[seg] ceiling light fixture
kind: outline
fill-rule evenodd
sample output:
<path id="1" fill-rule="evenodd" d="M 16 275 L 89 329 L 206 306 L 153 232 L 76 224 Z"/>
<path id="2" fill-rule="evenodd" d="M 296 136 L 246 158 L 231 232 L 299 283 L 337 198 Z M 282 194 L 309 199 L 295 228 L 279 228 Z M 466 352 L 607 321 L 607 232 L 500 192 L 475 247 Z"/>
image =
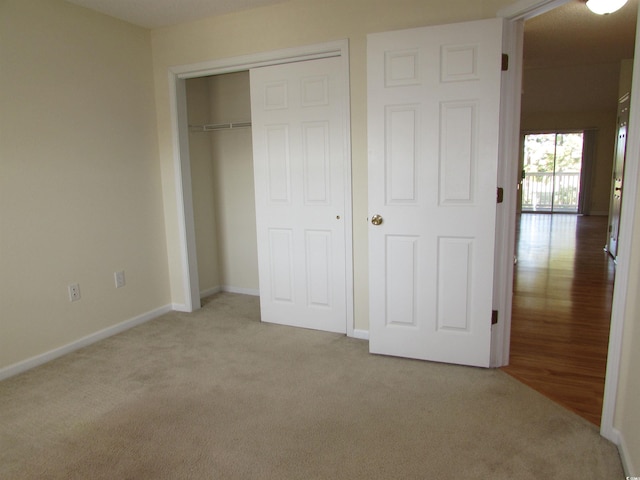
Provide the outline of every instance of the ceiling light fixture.
<path id="1" fill-rule="evenodd" d="M 624 6 L 627 2 L 627 0 L 587 0 L 586 4 L 589 9 L 593 12 L 600 15 L 604 15 L 612 13 L 618 10 Z"/>

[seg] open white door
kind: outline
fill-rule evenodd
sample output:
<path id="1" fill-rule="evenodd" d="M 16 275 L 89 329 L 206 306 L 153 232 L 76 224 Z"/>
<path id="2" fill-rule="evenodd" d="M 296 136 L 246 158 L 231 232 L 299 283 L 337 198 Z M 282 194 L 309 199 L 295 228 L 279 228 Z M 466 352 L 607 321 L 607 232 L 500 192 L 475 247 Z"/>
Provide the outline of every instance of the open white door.
<path id="1" fill-rule="evenodd" d="M 607 244 L 607 249 L 611 256 L 616 259 L 618 252 L 618 239 L 620 227 L 620 218 L 622 199 L 624 168 L 626 157 L 626 145 L 629 116 L 630 94 L 626 93 L 619 101 L 618 107 L 616 148 L 614 160 L 609 212 L 609 236 Z"/>
<path id="2" fill-rule="evenodd" d="M 370 352 L 376 353 L 475 366 L 489 366 L 490 356 L 501 75 L 502 19 L 480 21 L 368 35 L 368 93 L 370 292 Z"/>
<path id="3" fill-rule="evenodd" d="M 345 174 L 346 145 L 345 138 L 345 95 L 341 73 L 341 59 L 336 57 L 252 69 L 250 73 L 259 277 L 262 321 L 335 332 L 346 333 L 347 314 L 346 307 Z"/>

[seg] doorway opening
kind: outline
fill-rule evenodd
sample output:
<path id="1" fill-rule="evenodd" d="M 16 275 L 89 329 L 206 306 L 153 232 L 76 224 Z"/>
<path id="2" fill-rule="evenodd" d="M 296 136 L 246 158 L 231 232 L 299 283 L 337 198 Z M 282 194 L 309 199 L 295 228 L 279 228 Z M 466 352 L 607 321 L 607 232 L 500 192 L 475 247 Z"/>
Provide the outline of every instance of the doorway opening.
<path id="1" fill-rule="evenodd" d="M 584 130 L 594 132 L 596 156 L 591 177 L 586 174 L 582 164 L 578 210 L 572 215 L 541 215 L 527 213 L 524 204 L 516 220 L 519 230 L 518 256 L 515 268 L 511 330 L 510 373 L 552 398 L 554 393 L 563 392 L 584 406 L 595 407 L 596 415 L 589 420 L 609 430 L 611 420 L 611 379 L 607 370 L 608 395 L 605 380 L 609 331 L 616 343 L 618 327 L 614 332 L 610 327 L 612 307 L 613 265 L 603 248 L 606 242 L 611 181 L 611 168 L 615 148 L 617 103 L 622 91 L 623 64 L 634 56 L 637 2 L 629 2 L 627 10 L 606 18 L 590 15 L 579 2 L 569 2 L 525 22 L 521 127 L 523 132 L 543 132 L 560 133 Z M 579 294 L 578 283 L 589 279 L 591 274 L 585 270 L 577 247 L 591 242 L 596 247 L 590 247 L 589 259 L 601 261 L 598 272 L 606 277 L 599 288 Z M 598 50 L 581 47 L 581 39 L 602 33 L 616 21 L 625 25 L 618 24 L 616 45 Z M 586 351 L 580 346 L 595 342 L 601 346 L 600 364 L 596 367 L 592 365 L 562 371 Z M 583 380 L 588 376 L 600 378 L 597 390 L 587 389 L 581 393 L 569 386 L 570 382 Z M 575 349 L 569 360 L 561 343 L 551 350 L 542 348 L 563 335 Z M 604 312 L 595 313 L 588 306 L 593 297 L 605 298 Z M 600 316 L 600 328 L 597 333 L 583 329 L 584 319 L 592 320 Z M 557 247 L 556 236 L 567 232 L 567 221 L 574 222 L 562 247 Z M 534 258 L 547 264 L 539 267 L 527 262 Z M 591 196 L 585 195 L 585 180 L 592 188 Z M 536 375 L 541 383 L 535 387 L 530 379 Z M 554 255 L 563 249 L 567 255 L 562 259 Z M 599 412 L 603 389 L 605 409 Z M 566 42 L 559 39 L 558 34 L 568 35 Z M 551 197 L 549 211 L 558 200 Z M 564 324 L 558 320 L 565 315 L 568 321 Z M 556 306 L 560 311 L 549 314 Z M 574 54 L 568 58 L 572 46 Z M 562 399 L 553 398 L 562 404 Z"/>

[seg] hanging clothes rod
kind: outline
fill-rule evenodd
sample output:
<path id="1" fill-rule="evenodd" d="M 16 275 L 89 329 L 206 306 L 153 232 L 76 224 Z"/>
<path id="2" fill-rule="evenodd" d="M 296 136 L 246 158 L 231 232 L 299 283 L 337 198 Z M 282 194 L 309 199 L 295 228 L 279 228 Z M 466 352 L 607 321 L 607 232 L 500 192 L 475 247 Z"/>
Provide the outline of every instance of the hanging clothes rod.
<path id="1" fill-rule="evenodd" d="M 189 125 L 190 131 L 195 132 L 204 132 L 220 130 L 239 128 L 245 128 L 251 126 L 251 122 L 237 122 L 233 123 L 214 124 L 194 125 Z"/>

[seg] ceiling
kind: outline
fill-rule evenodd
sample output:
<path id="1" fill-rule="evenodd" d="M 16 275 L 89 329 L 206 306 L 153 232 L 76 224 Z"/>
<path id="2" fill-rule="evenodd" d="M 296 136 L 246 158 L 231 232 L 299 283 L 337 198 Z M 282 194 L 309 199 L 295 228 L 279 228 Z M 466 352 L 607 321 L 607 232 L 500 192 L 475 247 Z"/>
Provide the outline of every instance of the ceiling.
<path id="1" fill-rule="evenodd" d="M 524 68 L 536 68 L 572 64 L 607 63 L 633 57 L 636 18 L 639 0 L 630 0 L 620 11 L 605 16 L 595 15 L 586 8 L 583 0 L 571 0 L 565 5 L 527 21 L 525 25 Z M 156 28 L 191 21 L 208 16 L 217 15 L 284 2 L 288 0 L 67 0 L 72 3 L 148 28 Z"/>
<path id="2" fill-rule="evenodd" d="M 594 14 L 587 9 L 585 3 L 580 0 L 572 0 L 562 6 L 525 22 L 524 61 L 524 68 L 539 68 L 563 65 L 578 65 L 617 62 L 626 58 L 633 58 L 634 50 L 638 0 L 630 0 L 620 11 L 604 16 Z"/>
<path id="3" fill-rule="evenodd" d="M 71 3 L 91 9 L 149 29 L 192 21 L 204 17 L 217 15 L 284 2 L 285 0 L 66 0 Z"/>

